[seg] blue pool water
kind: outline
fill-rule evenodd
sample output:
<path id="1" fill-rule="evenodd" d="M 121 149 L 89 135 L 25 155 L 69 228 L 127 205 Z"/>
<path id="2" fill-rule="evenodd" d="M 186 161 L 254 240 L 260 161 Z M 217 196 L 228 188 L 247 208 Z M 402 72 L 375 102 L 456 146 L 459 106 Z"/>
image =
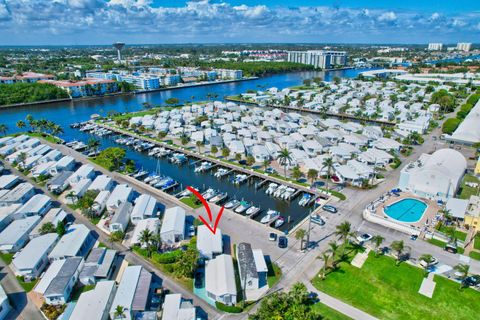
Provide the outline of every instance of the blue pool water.
<path id="1" fill-rule="evenodd" d="M 384 210 L 385 214 L 390 217 L 396 220 L 403 222 L 410 223 L 419 221 L 422 217 L 427 208 L 427 204 L 419 200 L 407 198 L 408 199 L 403 199 L 388 206 Z"/>

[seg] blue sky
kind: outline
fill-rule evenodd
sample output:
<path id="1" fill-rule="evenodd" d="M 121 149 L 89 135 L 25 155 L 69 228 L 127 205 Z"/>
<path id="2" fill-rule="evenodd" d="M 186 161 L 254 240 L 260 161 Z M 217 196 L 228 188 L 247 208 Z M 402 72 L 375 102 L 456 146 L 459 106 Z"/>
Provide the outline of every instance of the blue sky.
<path id="1" fill-rule="evenodd" d="M 443 0 L 307 0 L 168 0 L 0 0 L 0 45 L 35 45 L 106 44 L 116 41 L 139 44 L 144 43 L 288 42 L 333 43 L 379 43 L 476 42 L 480 39 L 480 1 L 470 0 L 447 1 Z"/>

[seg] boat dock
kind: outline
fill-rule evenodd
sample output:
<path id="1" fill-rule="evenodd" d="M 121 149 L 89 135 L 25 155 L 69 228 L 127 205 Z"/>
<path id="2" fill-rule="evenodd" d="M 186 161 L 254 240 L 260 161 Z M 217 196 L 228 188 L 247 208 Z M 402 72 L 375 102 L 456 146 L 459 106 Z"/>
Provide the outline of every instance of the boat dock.
<path id="1" fill-rule="evenodd" d="M 278 178 L 254 171 L 253 169 L 248 169 L 219 160 L 215 158 L 199 154 L 188 149 L 168 144 L 164 142 L 158 141 L 148 137 L 139 135 L 119 128 L 102 123 L 95 123 L 99 126 L 113 131 L 120 134 L 149 142 L 161 147 L 177 152 L 182 153 L 189 157 L 194 158 L 196 162 L 201 161 L 207 161 L 217 166 L 230 169 L 229 173 L 234 172 L 247 175 L 247 180 L 254 177 L 290 187 L 313 195 L 316 197 L 325 195 L 316 190 Z"/>

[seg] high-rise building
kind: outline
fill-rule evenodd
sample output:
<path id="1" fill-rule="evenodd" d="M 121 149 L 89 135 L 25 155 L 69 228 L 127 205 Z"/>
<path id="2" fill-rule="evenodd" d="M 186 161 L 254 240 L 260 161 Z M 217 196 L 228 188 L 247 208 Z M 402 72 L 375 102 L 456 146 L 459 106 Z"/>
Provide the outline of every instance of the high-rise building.
<path id="1" fill-rule="evenodd" d="M 314 50 L 307 51 L 288 51 L 287 61 L 305 64 L 312 65 L 317 68 L 328 69 L 339 65 L 344 67 L 347 63 L 347 53 L 343 51 L 336 51 Z"/>
<path id="2" fill-rule="evenodd" d="M 471 50 L 472 43 L 457 43 L 457 45 L 456 49 L 460 51 L 464 51 L 467 52 Z"/>
<path id="3" fill-rule="evenodd" d="M 443 48 L 443 44 L 441 43 L 429 43 L 428 46 L 428 50 L 431 51 L 441 51 Z"/>

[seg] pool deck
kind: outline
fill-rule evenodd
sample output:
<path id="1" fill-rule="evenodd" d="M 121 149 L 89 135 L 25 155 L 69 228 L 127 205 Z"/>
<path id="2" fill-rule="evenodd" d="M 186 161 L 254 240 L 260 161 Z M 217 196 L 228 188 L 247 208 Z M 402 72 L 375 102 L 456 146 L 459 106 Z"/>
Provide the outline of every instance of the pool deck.
<path id="1" fill-rule="evenodd" d="M 373 213 L 377 216 L 384 219 L 400 224 L 407 225 L 416 228 L 420 229 L 433 222 L 437 213 L 440 209 L 440 208 L 435 201 L 430 200 L 422 198 L 407 192 L 403 192 L 398 196 L 391 196 L 383 200 L 375 209 Z M 384 208 L 403 199 L 414 199 L 419 200 L 427 204 L 427 208 L 419 221 L 415 222 L 404 222 L 394 219 L 390 217 L 384 213 Z"/>

